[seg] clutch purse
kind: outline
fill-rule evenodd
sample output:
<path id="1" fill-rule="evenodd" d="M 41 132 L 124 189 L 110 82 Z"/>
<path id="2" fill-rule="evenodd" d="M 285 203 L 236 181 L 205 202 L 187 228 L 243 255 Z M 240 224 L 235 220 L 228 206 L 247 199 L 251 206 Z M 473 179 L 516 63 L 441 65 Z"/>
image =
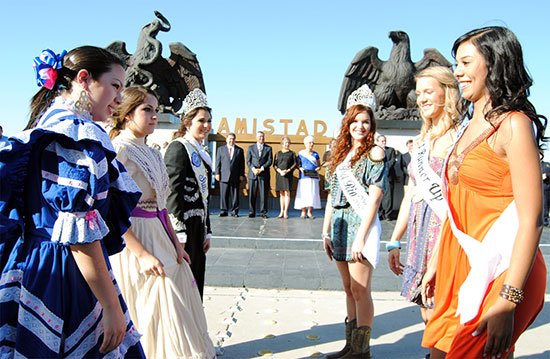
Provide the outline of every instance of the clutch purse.
<path id="1" fill-rule="evenodd" d="M 319 176 L 318 172 L 316 170 L 312 170 L 304 169 L 303 174 L 304 176 L 314 178 L 318 178 Z"/>

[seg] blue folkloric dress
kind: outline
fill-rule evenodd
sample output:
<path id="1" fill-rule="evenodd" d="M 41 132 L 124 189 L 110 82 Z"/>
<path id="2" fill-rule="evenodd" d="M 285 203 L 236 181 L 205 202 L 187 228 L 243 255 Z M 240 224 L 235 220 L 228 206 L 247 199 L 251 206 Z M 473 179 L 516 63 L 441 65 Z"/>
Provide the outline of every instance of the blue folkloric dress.
<path id="1" fill-rule="evenodd" d="M 58 97 L 42 117 L 35 128 L 10 137 L 10 144 L 0 150 L 0 358 L 26 357 L 31 358 L 56 358 L 139 357 L 143 355 L 139 341 L 140 335 L 134 327 L 125 304 L 120 293 L 119 298 L 126 321 L 126 335 L 121 345 L 105 356 L 99 352 L 103 339 L 103 310 L 80 271 L 71 252 L 70 245 L 99 241 L 115 287 L 119 291 L 111 271 L 108 256 L 122 250 L 124 246 L 121 236 L 130 226 L 129 218 L 142 193 L 120 163 L 115 159 L 116 154 L 107 134 L 89 115 L 77 115 L 71 102 Z"/>

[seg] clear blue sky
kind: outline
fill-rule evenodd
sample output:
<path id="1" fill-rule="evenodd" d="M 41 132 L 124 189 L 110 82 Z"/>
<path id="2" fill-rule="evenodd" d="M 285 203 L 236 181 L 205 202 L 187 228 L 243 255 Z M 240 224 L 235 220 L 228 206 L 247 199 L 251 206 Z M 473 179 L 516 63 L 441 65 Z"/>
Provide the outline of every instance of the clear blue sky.
<path id="1" fill-rule="evenodd" d="M 0 32 L 3 36 L 3 50 L 0 56 L 0 80 L 2 87 L 0 123 L 8 135 L 18 132 L 27 122 L 29 100 L 38 89 L 33 76 L 32 59 L 46 46 L 58 52 L 86 44 L 105 46 L 115 40 L 125 41 L 129 52 L 135 51 L 137 37 L 142 26 L 155 19 L 153 10 L 160 10 L 172 24 L 172 31 L 157 36 L 164 46 L 164 57 L 169 56 L 168 43 L 180 41 L 196 53 L 203 71 L 208 98 L 214 112 L 214 129 L 218 128 L 220 117 L 227 117 L 231 125 L 236 117 L 257 118 L 260 123 L 267 119 L 293 119 L 289 132 L 296 131 L 299 120 L 306 120 L 308 127 L 316 120 L 325 121 L 331 130 L 338 126 L 341 116 L 336 107 L 343 75 L 354 55 L 365 46 L 377 46 L 381 60 L 387 60 L 392 44 L 388 36 L 390 30 L 404 30 L 410 35 L 412 61 L 420 61 L 424 48 L 435 47 L 453 63 L 449 50 L 457 37 L 474 28 L 489 25 L 505 25 L 515 32 L 523 47 L 525 60 L 535 83 L 531 90 L 531 100 L 539 112 L 550 118 L 550 73 L 549 68 L 550 42 L 547 29 L 550 11 L 550 2 L 545 0 L 522 2 L 505 0 L 493 1 L 395 1 L 393 5 L 382 5 L 382 1 L 259 1 L 92 1 L 52 2 L 19 0 L 2 2 L 0 18 Z"/>

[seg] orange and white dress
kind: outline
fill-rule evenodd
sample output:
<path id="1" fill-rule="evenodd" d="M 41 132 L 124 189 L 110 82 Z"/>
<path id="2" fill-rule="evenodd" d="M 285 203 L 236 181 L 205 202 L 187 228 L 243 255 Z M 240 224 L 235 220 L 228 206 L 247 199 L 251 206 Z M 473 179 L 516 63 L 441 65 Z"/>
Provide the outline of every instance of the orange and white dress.
<path id="1" fill-rule="evenodd" d="M 450 223 L 448 218 L 442 228 L 436 279 L 435 306 L 433 315 L 425 330 L 422 343 L 423 347 L 434 347 L 447 353 L 446 359 L 481 358 L 487 337 L 487 331 L 475 337 L 471 336 L 480 323 L 482 318 L 496 301 L 506 277 L 507 270 L 498 276 L 488 287 L 477 315 L 465 324 L 460 324 L 460 317 L 456 316 L 458 301 L 458 293 L 471 268 L 467 255 L 452 232 Z M 462 162 L 458 168 L 458 172 L 452 172 L 452 166 L 447 167 L 448 191 L 449 206 L 458 229 L 480 241 L 503 212 L 514 199 L 510 170 L 508 163 L 497 155 L 489 145 L 486 139 L 495 131 L 493 129 L 479 136 L 476 142 L 460 155 Z M 515 309 L 512 343 L 516 342 L 520 335 L 529 327 L 543 307 L 546 282 L 546 265 L 539 249 L 530 273 L 524 287 L 524 299 Z M 452 153 L 449 163 L 457 160 L 456 154 Z M 514 352 L 514 346 L 510 346 L 510 352 Z"/>

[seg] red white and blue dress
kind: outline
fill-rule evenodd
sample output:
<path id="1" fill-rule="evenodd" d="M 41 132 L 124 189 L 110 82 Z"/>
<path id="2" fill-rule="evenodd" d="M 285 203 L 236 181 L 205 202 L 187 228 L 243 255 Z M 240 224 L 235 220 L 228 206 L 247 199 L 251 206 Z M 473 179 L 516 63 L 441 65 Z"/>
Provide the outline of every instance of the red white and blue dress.
<path id="1" fill-rule="evenodd" d="M 110 272 L 108 255 L 120 252 L 125 245 L 121 237 L 130 225 L 129 218 L 141 195 L 137 186 L 120 163 L 115 159 L 116 153 L 105 131 L 91 120 L 91 116 L 77 114 L 71 101 L 58 97 L 41 118 L 36 127 L 11 137 L 7 146 L 0 149 L 0 358 L 97 358 L 144 357 L 139 341 L 140 335 L 135 329 L 111 272 L 111 277 L 116 288 L 126 321 L 126 335 L 121 345 L 105 356 L 99 352 L 103 339 L 103 309 L 82 275 L 70 250 L 70 244 L 100 242 Z"/>

